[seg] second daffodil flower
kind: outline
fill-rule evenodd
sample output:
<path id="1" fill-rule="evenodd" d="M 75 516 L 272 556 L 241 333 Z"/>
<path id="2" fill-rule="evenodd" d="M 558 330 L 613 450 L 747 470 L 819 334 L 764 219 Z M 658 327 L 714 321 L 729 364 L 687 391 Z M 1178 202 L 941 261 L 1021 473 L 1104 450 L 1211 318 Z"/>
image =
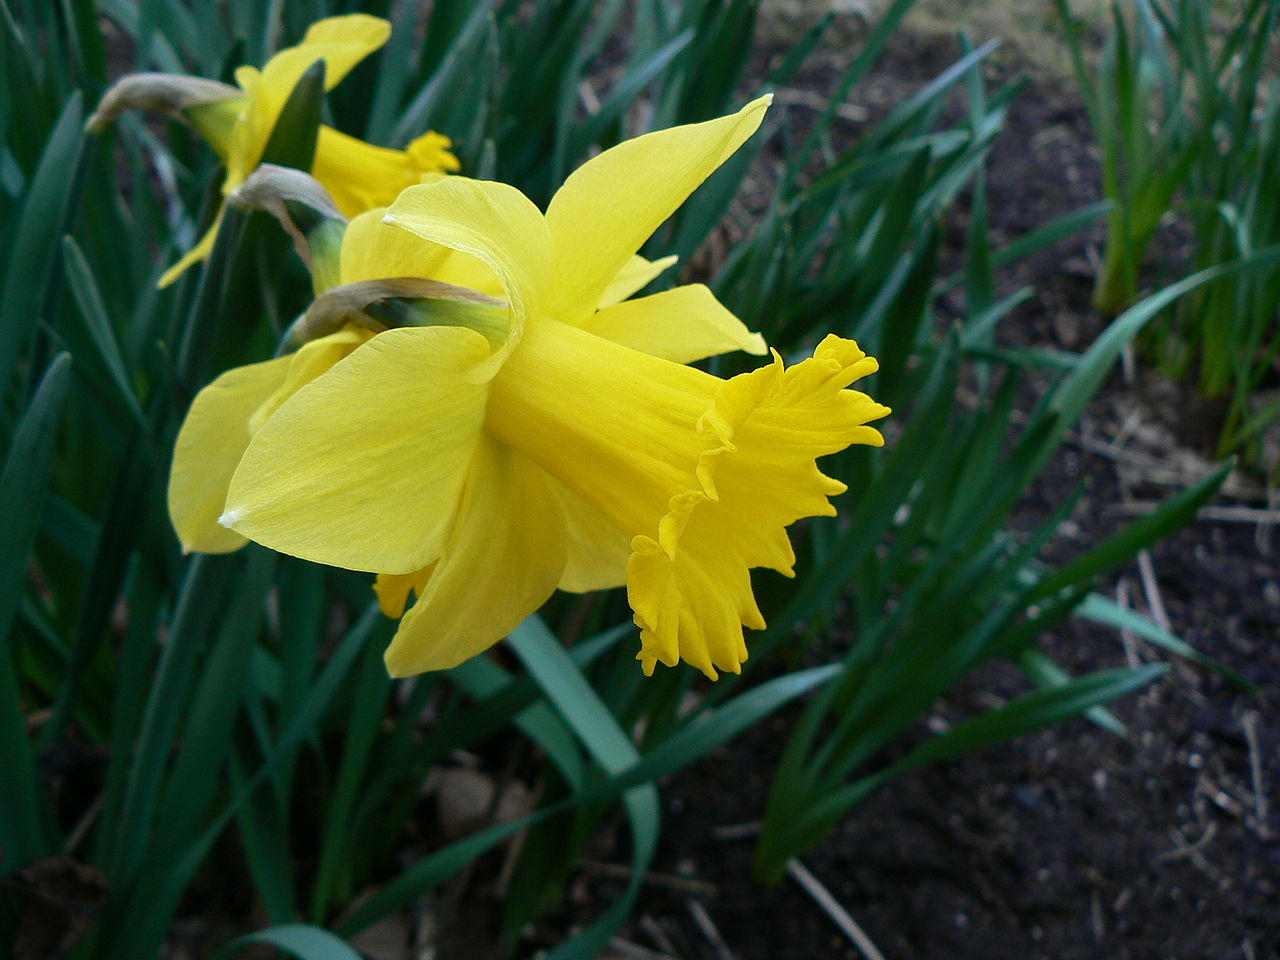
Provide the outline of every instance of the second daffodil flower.
<path id="1" fill-rule="evenodd" d="M 127 75 L 110 89 L 87 125 L 90 130 L 102 129 L 127 108 L 159 109 L 193 125 L 214 149 L 226 167 L 223 195 L 232 193 L 257 168 L 288 99 L 307 70 L 319 61 L 325 62 L 324 90 L 332 89 L 364 58 L 381 47 L 391 34 L 389 21 L 361 13 L 324 19 L 311 25 L 300 44 L 277 52 L 261 69 L 244 65 L 235 70 L 236 86 L 196 77 L 150 73 Z M 429 130 L 401 151 L 372 145 L 322 124 L 317 132 L 312 174 L 328 191 L 340 210 L 348 217 L 391 202 L 403 188 L 460 168 L 447 137 Z M 168 286 L 189 267 L 209 257 L 224 215 L 220 208 L 213 223 L 193 248 L 163 274 L 159 286 Z"/>
<path id="2" fill-rule="evenodd" d="M 498 326 L 466 316 L 375 332 L 355 324 L 305 344 L 294 355 L 226 372 L 197 397 L 178 440 L 170 491 L 171 517 L 188 550 L 230 550 L 248 538 L 287 554 L 375 574 L 382 610 L 403 620 L 385 658 L 393 676 L 451 667 L 496 643 L 558 589 L 581 592 L 625 584 L 641 637 L 643 671 L 684 660 L 714 679 L 719 670 L 737 672 L 747 656 L 742 627 L 765 627 L 751 588 L 750 568 L 768 567 L 791 576 L 795 557 L 785 528 L 802 517 L 835 514 L 828 499 L 846 486 L 820 473 L 814 459 L 857 443 L 880 445 L 881 434 L 867 423 L 890 412 L 849 385 L 878 368 L 853 342 L 829 335 L 809 358 L 787 368 L 779 356 L 752 372 L 723 380 L 686 364 L 732 349 L 764 355 L 766 346 L 699 284 L 626 300 L 670 261 L 647 262 L 635 253 L 655 229 L 758 128 L 769 101 L 763 97 L 732 116 L 644 135 L 600 154 L 571 175 L 543 213 L 512 186 L 455 177 L 407 189 L 386 212 L 361 215 L 346 228 L 339 270 L 342 285 L 395 277 L 429 278 L 493 295 Z"/>

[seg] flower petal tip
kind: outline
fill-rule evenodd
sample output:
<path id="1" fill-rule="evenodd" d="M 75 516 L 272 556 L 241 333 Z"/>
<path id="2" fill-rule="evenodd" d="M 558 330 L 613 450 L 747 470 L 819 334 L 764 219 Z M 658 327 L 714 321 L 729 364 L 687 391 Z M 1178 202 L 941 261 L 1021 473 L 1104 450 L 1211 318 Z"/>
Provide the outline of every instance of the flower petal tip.
<path id="1" fill-rule="evenodd" d="M 384 656 L 384 666 L 390 679 L 404 679 L 412 676 L 422 671 L 416 671 L 406 666 L 402 657 L 392 656 L 389 649 Z"/>
<path id="2" fill-rule="evenodd" d="M 234 529 L 236 524 L 242 519 L 242 512 L 233 508 L 225 511 L 217 520 L 220 525 L 229 529 Z"/>

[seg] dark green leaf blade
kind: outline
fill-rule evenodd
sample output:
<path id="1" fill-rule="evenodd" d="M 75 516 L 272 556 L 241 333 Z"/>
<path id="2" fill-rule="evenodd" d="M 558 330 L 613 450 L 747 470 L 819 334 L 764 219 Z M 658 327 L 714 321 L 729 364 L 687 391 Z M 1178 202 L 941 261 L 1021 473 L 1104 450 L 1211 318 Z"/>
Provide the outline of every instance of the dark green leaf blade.
<path id="1" fill-rule="evenodd" d="M 5 546 L 0 552 L 0 658 L 0 771 L 0 846 L 5 856 L 0 868 L 4 872 L 22 868 L 47 853 L 50 831 L 24 716 L 19 685 L 14 670 L 11 628 L 24 589 L 28 557 L 40 518 L 58 429 L 72 371 L 69 354 L 60 354 L 50 366 L 19 425 L 0 477 L 0 539 Z"/>

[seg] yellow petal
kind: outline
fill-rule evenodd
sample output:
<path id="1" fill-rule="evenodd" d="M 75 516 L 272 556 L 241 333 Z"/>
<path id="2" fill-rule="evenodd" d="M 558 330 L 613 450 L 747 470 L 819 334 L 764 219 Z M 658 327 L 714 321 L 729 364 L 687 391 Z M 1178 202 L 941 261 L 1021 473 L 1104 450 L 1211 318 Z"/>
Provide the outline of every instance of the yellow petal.
<path id="1" fill-rule="evenodd" d="M 611 523 L 610 519 L 591 503 L 564 484 L 548 475 L 547 480 L 559 504 L 564 519 L 567 551 L 565 569 L 557 588 L 570 592 L 581 593 L 613 588 L 624 584 L 631 547 L 628 538 Z"/>
<path id="2" fill-rule="evenodd" d="M 589 160 L 569 176 L 552 200 L 545 216 L 555 245 L 555 286 L 547 306 L 547 315 L 571 323 L 579 322 L 596 308 L 609 284 L 655 230 L 758 128 L 771 98 L 767 96 L 753 101 L 736 114 L 699 124 L 679 126 L 626 141 Z"/>
<path id="3" fill-rule="evenodd" d="M 741 321 L 720 303 L 706 285 L 694 284 L 678 287 L 646 297 L 621 302 L 600 311 L 581 324 L 581 328 L 619 344 L 677 363 L 689 363 L 736 349 L 760 356 L 768 351 L 761 335 L 749 331 Z"/>
<path id="4" fill-rule="evenodd" d="M 311 173 L 328 191 L 341 212 L 349 218 L 376 207 L 384 207 L 393 201 L 404 187 L 418 180 L 410 175 L 410 159 L 404 152 L 373 145 L 322 125 L 318 135 L 316 153 Z"/>
<path id="5" fill-rule="evenodd" d="M 237 83 L 245 93 L 245 106 L 231 132 L 226 159 L 226 173 L 222 190 L 225 196 L 241 184 L 257 166 L 276 122 L 293 87 L 278 95 L 264 82 L 262 72 L 251 66 L 240 66 L 233 72 Z"/>
<path id="6" fill-rule="evenodd" d="M 643 636 L 640 657 L 646 671 L 684 659 L 713 678 L 719 670 L 737 671 L 746 654 L 742 628 L 764 626 L 751 589 L 750 568 L 765 566 L 788 574 L 795 560 L 785 528 L 801 517 L 833 513 L 828 498 L 845 488 L 819 471 L 814 459 L 856 443 L 881 444 L 880 434 L 866 423 L 889 412 L 863 394 L 845 388 L 876 367 L 852 342 L 829 337 L 811 359 L 786 369 L 775 355 L 775 363 L 729 381 L 615 344 L 576 327 L 549 321 L 532 326 L 493 384 L 486 426 L 496 438 L 528 457 L 594 509 L 617 532 L 632 539 L 627 574 L 628 595 Z"/>
<path id="7" fill-rule="evenodd" d="M 384 209 L 375 208 L 351 220 L 345 233 L 341 253 L 341 282 L 345 284 L 362 281 L 406 277 L 430 279 L 465 287 L 502 299 L 506 296 L 499 280 L 487 266 L 473 256 L 424 239 L 397 226 L 384 222 Z"/>
<path id="8" fill-rule="evenodd" d="M 263 79 L 278 99 L 277 113 L 304 72 L 317 60 L 325 59 L 325 90 L 331 90 L 364 58 L 385 44 L 391 33 L 390 22 L 362 13 L 323 19 L 310 26 L 300 44 L 277 52 L 262 69 Z"/>
<path id="9" fill-rule="evenodd" d="M 233 140 L 235 127 L 247 104 L 246 98 L 241 95 L 229 98 L 186 108 L 183 113 L 191 124 L 212 147 L 222 162 L 226 164 Z"/>
<path id="10" fill-rule="evenodd" d="M 305 345 L 295 354 L 227 371 L 200 392 L 191 406 L 177 439 L 169 487 L 169 508 L 172 521 L 186 552 L 219 553 L 242 547 L 246 539 L 217 522 L 224 512 L 230 481 L 253 435 L 292 394 L 338 362 L 372 335 L 366 330 L 350 327 Z"/>
<path id="11" fill-rule="evenodd" d="M 186 552 L 224 553 L 240 548 L 247 540 L 216 522 L 224 511 L 229 482 L 251 437 L 249 422 L 254 411 L 284 383 L 292 358 L 284 357 L 226 371 L 198 393 L 177 436 L 168 490 L 168 506 L 172 523 Z"/>
<path id="12" fill-rule="evenodd" d="M 284 106 L 303 74 L 318 60 L 325 61 L 325 90 L 332 89 L 362 59 L 385 43 L 390 34 L 390 23 L 362 13 L 325 19 L 313 24 L 300 44 L 278 51 L 260 71 L 248 65 L 235 70 L 236 82 L 246 93 L 246 106 L 232 135 L 227 157 L 227 179 L 223 192 L 228 192 L 243 181 L 257 165 Z"/>
<path id="13" fill-rule="evenodd" d="M 541 212 L 518 190 L 505 184 L 450 176 L 437 182 L 408 187 L 387 211 L 386 221 L 421 238 L 462 252 L 479 260 L 497 276 L 512 310 L 512 343 L 517 342 L 527 320 L 538 312 L 550 283 L 551 241 Z"/>
<path id="14" fill-rule="evenodd" d="M 671 363 L 613 343 L 569 325 L 548 321 L 531 325 L 519 350 L 514 351 L 492 385 L 486 426 L 494 436 L 526 455 L 606 517 L 626 540 L 656 525 L 673 493 L 689 484 L 689 462 L 697 459 L 701 446 L 693 427 L 723 381 L 695 368 Z"/>
<path id="15" fill-rule="evenodd" d="M 340 275 L 342 284 L 401 277 L 414 277 L 434 279 L 443 262 L 452 252 L 449 248 L 423 239 L 383 221 L 385 210 L 374 208 L 353 218 L 346 228 L 340 256 Z"/>
<path id="16" fill-rule="evenodd" d="M 165 271 L 157 284 L 158 288 L 164 288 L 170 285 L 183 273 L 193 265 L 206 259 L 212 251 L 224 216 L 225 206 L 220 206 L 212 224 L 196 244 L 175 263 Z"/>
<path id="17" fill-rule="evenodd" d="M 829 336 L 808 360 L 786 369 L 775 353 L 774 363 L 724 383 L 696 427 L 704 442 L 690 487 L 672 497 L 654 535 L 637 535 L 628 574 L 628 596 L 641 632 L 642 650 L 638 657 L 649 674 L 658 661 L 671 666 L 683 658 L 715 680 L 717 669 L 737 673 L 747 653 L 740 625 L 760 630 L 765 625 L 752 595 L 748 569 L 762 565 L 791 576 L 794 556 L 784 528 L 802 517 L 836 514 L 827 497 L 844 492 L 846 485 L 822 474 L 814 460 L 855 443 L 882 445 L 882 435 L 866 423 L 890 412 L 863 394 L 846 388 L 855 380 L 875 371 L 877 365 L 852 342 Z"/>
<path id="18" fill-rule="evenodd" d="M 766 625 L 754 600 L 748 567 L 727 552 L 696 550 L 704 544 L 701 539 L 686 545 L 678 564 L 670 560 L 650 537 L 637 537 L 628 569 L 628 598 L 635 612 L 632 618 L 641 630 L 642 649 L 638 656 L 646 676 L 652 675 L 657 661 L 673 667 L 682 659 L 715 681 L 718 669 L 738 674 L 748 655 L 742 626 L 762 630 Z"/>
<path id="19" fill-rule="evenodd" d="M 419 183 L 425 174 L 457 168 L 457 160 L 439 143 L 448 144 L 448 139 L 429 132 L 403 151 L 376 146 L 322 125 L 319 132 L 312 174 L 328 191 L 343 214 L 349 218 L 376 207 L 384 207 L 392 203 L 405 187 Z"/>
<path id="20" fill-rule="evenodd" d="M 624 300 L 643 288 L 663 272 L 677 262 L 678 258 L 674 255 L 667 256 L 651 262 L 638 254 L 631 257 L 610 282 L 602 294 L 598 307 L 602 309 Z"/>
<path id="21" fill-rule="evenodd" d="M 337 332 L 317 339 L 307 343 L 286 358 L 289 362 L 283 382 L 252 414 L 249 424 L 250 434 L 255 434 L 278 409 L 301 388 L 328 371 L 374 335 L 369 329 L 349 325 Z"/>
<path id="22" fill-rule="evenodd" d="M 429 130 L 409 143 L 404 151 L 409 155 L 414 166 L 423 173 L 435 171 L 442 172 L 455 172 L 460 169 L 460 162 L 451 150 L 452 142 L 448 136 Z"/>
<path id="23" fill-rule="evenodd" d="M 254 436 L 233 478 L 221 522 L 245 536 L 281 552 L 330 565 L 381 573 L 410 574 L 438 558 L 483 421 L 487 389 L 473 377 L 474 368 L 489 356 L 488 342 L 476 332 L 460 327 L 395 328 L 378 335 L 286 400 Z"/>
<path id="24" fill-rule="evenodd" d="M 392 676 L 407 676 L 425 671 L 451 668 L 498 642 L 547 599 L 556 587 L 565 563 L 565 533 L 558 503 L 540 470 L 515 452 L 485 438 L 477 445 L 453 526 L 440 559 L 426 577 L 418 600 L 405 616 L 384 658 Z M 387 582 L 388 601 L 394 601 Z"/>
<path id="25" fill-rule="evenodd" d="M 401 618 L 412 594 L 420 596 L 425 589 L 427 583 L 437 564 L 434 563 L 420 571 L 408 575 L 392 574 L 378 574 L 374 587 L 381 612 L 386 616 L 393 618 Z"/>

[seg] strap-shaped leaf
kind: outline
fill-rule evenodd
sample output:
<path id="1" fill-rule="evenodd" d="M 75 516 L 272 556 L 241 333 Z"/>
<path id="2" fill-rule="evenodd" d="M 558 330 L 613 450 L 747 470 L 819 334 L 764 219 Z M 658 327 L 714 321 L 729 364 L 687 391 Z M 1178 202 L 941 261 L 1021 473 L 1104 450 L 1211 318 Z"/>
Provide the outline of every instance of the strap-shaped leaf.
<path id="1" fill-rule="evenodd" d="M 223 960 L 231 957 L 241 950 L 251 945 L 260 944 L 276 947 L 302 960 L 360 960 L 360 954 L 337 936 L 322 928 L 304 924 L 285 924 L 240 937 L 224 946 L 213 956 L 212 960 Z"/>
<path id="2" fill-rule="evenodd" d="M 120 403 L 132 416 L 137 426 L 145 423 L 145 417 L 129 379 L 125 361 L 116 338 L 100 289 L 92 269 L 79 246 L 72 237 L 68 236 L 63 238 L 68 283 L 86 328 L 93 351 L 93 361 L 102 370 Z"/>
<path id="3" fill-rule="evenodd" d="M 1073 612 L 1078 617 L 1121 630 L 1126 630 L 1159 647 L 1216 673 L 1241 689 L 1252 692 L 1258 690 L 1257 685 L 1237 671 L 1205 654 L 1136 611 L 1122 607 L 1116 602 L 1101 594 L 1093 593 L 1087 596 Z"/>
<path id="4" fill-rule="evenodd" d="M 1094 576 L 1117 567 L 1147 547 L 1190 522 L 1199 510 L 1218 490 L 1234 466 L 1231 461 L 1220 466 L 1197 484 L 1171 497 L 1154 512 L 1135 521 L 1044 579 L 1032 593 L 1032 600 L 1050 596 L 1062 589 L 1073 586 Z"/>
<path id="5" fill-rule="evenodd" d="M 0 552 L 0 772 L 0 847 L 6 854 L 0 872 L 17 870 L 47 854 L 51 835 L 51 826 L 28 735 L 15 666 L 10 630 L 25 586 L 28 557 L 39 521 L 53 457 L 55 441 L 71 374 L 70 355 L 61 354 L 53 361 L 20 422 L 0 477 L 0 540 L 5 546 Z"/>
<path id="6" fill-rule="evenodd" d="M 77 92 L 69 98 L 45 146 L 35 173 L 30 182 L 22 211 L 7 236 L 8 259 L 4 266 L 6 280 L 0 293 L 0 386 L 6 394 L 17 381 L 14 373 L 44 311 L 46 293 L 54 266 L 59 261 L 60 245 L 78 176 L 83 144 L 81 95 Z"/>
<path id="7" fill-rule="evenodd" d="M 302 74 L 281 111 L 261 156 L 260 161 L 310 172 L 314 159 L 325 90 L 325 60 L 319 59 Z"/>
<path id="8" fill-rule="evenodd" d="M 113 931 L 115 939 L 110 940 L 120 956 L 153 956 L 160 947 L 174 911 L 193 875 L 228 825 L 251 795 L 284 764 L 290 761 L 303 742 L 314 736 L 326 712 L 341 688 L 360 652 L 371 643 L 385 643 L 388 623 L 373 604 L 344 637 L 299 706 L 298 711 L 259 768 L 234 793 L 226 805 L 204 830 L 181 848 L 169 851 L 160 869 L 149 871 L 133 895 L 136 908 L 127 913 L 129 920 L 127 927 Z"/>
<path id="9" fill-rule="evenodd" d="M 1149 665 L 1143 667 L 1101 671 L 1052 688 L 1032 692 L 954 726 L 945 733 L 928 740 L 888 767 L 828 794 L 803 807 L 777 834 L 768 848 L 763 843 L 757 854 L 757 870 L 766 881 L 780 877 L 790 856 L 824 836 L 847 810 L 897 775 L 921 766 L 1008 740 L 1051 725 L 1143 687 L 1166 671 L 1166 665 Z"/>
<path id="10" fill-rule="evenodd" d="M 363 902 L 341 925 L 340 932 L 349 936 L 422 895 L 510 836 L 536 824 L 569 811 L 578 805 L 603 801 L 633 787 L 651 783 L 673 773 L 761 721 L 765 716 L 830 680 L 839 667 L 833 666 L 798 671 L 766 682 L 718 708 L 707 712 L 637 761 L 600 784 L 521 819 L 488 828 L 445 847 L 412 866 Z M 601 930 L 616 917 L 611 913 L 597 921 Z M 576 681 L 565 681 L 566 690 L 576 686 Z"/>
<path id="11" fill-rule="evenodd" d="M 617 775 L 641 759 L 634 743 L 546 625 L 536 615 L 526 620 L 510 637 L 509 642 L 545 694 L 597 762 L 611 775 Z M 598 956 L 630 911 L 655 853 L 661 822 L 661 812 L 656 787 L 650 783 L 630 788 L 623 796 L 632 832 L 631 878 L 624 896 L 572 940 L 549 952 L 547 960 L 588 960 Z"/>

